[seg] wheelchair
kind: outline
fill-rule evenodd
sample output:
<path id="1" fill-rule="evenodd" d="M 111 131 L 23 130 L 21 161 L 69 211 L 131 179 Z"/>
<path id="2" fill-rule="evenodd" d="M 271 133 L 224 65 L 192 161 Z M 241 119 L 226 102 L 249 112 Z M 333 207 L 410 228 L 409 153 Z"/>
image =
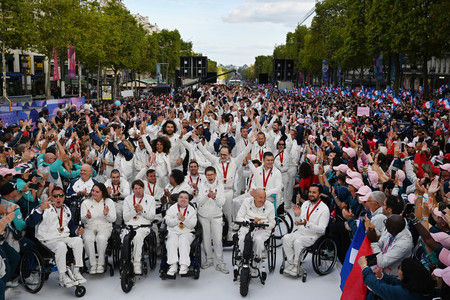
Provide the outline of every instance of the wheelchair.
<path id="1" fill-rule="evenodd" d="M 200 275 L 200 270 L 202 253 L 201 248 L 203 234 L 202 233 L 202 228 L 200 222 L 201 221 L 197 221 L 194 234 L 194 239 L 190 247 L 190 258 L 191 262 L 188 273 L 184 275 L 181 275 L 181 277 L 192 277 L 195 279 L 199 279 Z M 170 266 L 167 262 L 167 253 L 166 244 L 165 244 L 168 233 L 167 227 L 165 223 L 163 223 L 159 230 L 160 243 L 161 255 L 160 274 L 160 278 L 164 280 L 167 279 L 176 279 L 176 273 L 173 277 L 166 274 Z"/>
<path id="2" fill-rule="evenodd" d="M 249 230 L 245 237 L 244 246 L 242 253 L 239 248 L 238 240 L 239 240 L 237 232 L 233 236 L 232 263 L 234 268 L 234 277 L 233 281 L 237 281 L 238 276 L 240 279 L 240 294 L 245 297 L 248 293 L 249 285 L 251 278 L 259 278 L 262 285 L 264 285 L 268 274 L 264 271 L 260 271 L 257 264 L 263 262 L 263 258 L 255 257 L 253 251 L 253 245 L 252 232 L 257 228 L 263 228 L 268 226 L 268 224 L 262 224 L 254 223 L 252 219 L 251 221 L 238 222 L 234 222 L 240 226 L 244 226 L 249 227 Z M 276 265 L 276 241 L 273 232 L 270 237 L 264 243 L 267 253 L 268 269 L 271 274 L 274 270 Z M 251 268 L 258 270 L 257 271 L 257 275 L 252 277 Z"/>
<path id="3" fill-rule="evenodd" d="M 122 245 L 119 267 L 121 280 L 121 288 L 126 293 L 130 292 L 136 281 L 136 275 L 134 272 L 133 260 L 132 256 L 133 248 L 133 239 L 136 234 L 136 228 L 152 227 L 158 221 L 154 220 L 151 224 L 136 226 L 126 226 L 129 231 L 124 237 Z M 156 266 L 156 234 L 152 229 L 149 234 L 144 239 L 141 261 L 142 274 L 147 276 L 149 266 L 152 271 Z M 150 264 L 149 265 L 144 261 L 147 256 Z"/>
<path id="4" fill-rule="evenodd" d="M 42 288 L 45 282 L 49 277 L 50 273 L 58 271 L 55 262 L 55 257 L 54 253 L 39 241 L 36 239 L 32 240 L 37 244 L 37 249 L 28 249 L 21 257 L 19 265 L 20 279 L 27 291 L 31 293 L 38 293 Z M 86 292 L 86 288 L 78 283 L 75 287 L 75 297 L 83 297 Z M 67 257 L 68 266 L 70 266 L 74 260 L 72 249 L 68 247 Z M 31 276 L 38 280 L 32 283 L 27 280 Z M 73 278 L 72 272 L 68 269 L 68 273 L 69 277 Z"/>
<path id="5" fill-rule="evenodd" d="M 302 264 L 308 253 L 312 253 L 312 262 L 313 268 L 316 273 L 321 276 L 329 274 L 332 270 L 337 260 L 337 247 L 333 240 L 329 237 L 329 226 L 328 226 L 324 235 L 318 238 L 313 245 L 305 248 L 301 251 L 297 268 L 297 277 L 302 277 L 302 282 L 306 282 L 307 276 L 307 271 L 302 265 Z M 283 259 L 282 264 L 280 268 L 280 274 L 283 274 L 284 272 L 286 261 L 286 257 L 283 250 Z"/>
<path id="6" fill-rule="evenodd" d="M 106 273 L 109 267 L 109 273 L 112 278 L 115 272 L 114 269 L 119 266 L 120 251 L 121 243 L 120 237 L 120 233 L 117 229 L 113 228 L 111 235 L 108 241 L 107 247 L 105 253 L 105 262 L 104 269 Z M 85 256 L 85 251 L 83 252 L 84 258 L 84 262 L 83 273 L 89 272 L 86 263 L 90 259 Z M 109 257 L 112 257 L 112 265 L 109 261 Z M 96 245 L 94 250 L 97 251 Z"/>
<path id="7" fill-rule="evenodd" d="M 276 224 L 274 230 L 274 234 L 276 245 L 277 248 L 281 246 L 282 244 L 282 238 L 285 234 L 293 232 L 292 231 L 294 226 L 294 222 L 292 216 L 286 211 L 284 207 L 284 203 L 282 203 L 277 209 L 276 206 L 276 197 L 277 196 L 273 195 L 275 200 L 274 202 L 276 214 Z"/>

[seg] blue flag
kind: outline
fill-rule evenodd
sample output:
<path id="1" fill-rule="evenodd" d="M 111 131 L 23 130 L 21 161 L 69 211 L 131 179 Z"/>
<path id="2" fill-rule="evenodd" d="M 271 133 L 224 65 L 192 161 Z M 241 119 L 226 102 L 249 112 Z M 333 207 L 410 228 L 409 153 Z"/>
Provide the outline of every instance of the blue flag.
<path id="1" fill-rule="evenodd" d="M 346 255 L 345 260 L 342 267 L 340 275 L 341 277 L 341 282 L 340 287 L 343 291 L 347 278 L 352 270 L 356 257 L 361 246 L 366 236 L 364 224 L 360 221 L 356 232 L 348 251 Z"/>

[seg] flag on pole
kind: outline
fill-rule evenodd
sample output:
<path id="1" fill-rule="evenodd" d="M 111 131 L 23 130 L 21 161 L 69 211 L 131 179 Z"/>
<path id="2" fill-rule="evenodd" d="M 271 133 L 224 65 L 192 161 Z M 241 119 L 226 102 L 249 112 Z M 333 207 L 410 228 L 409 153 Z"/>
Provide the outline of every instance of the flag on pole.
<path id="1" fill-rule="evenodd" d="M 432 107 L 433 102 L 432 101 L 428 101 L 424 103 L 423 106 L 426 110 L 427 109 L 433 108 Z"/>
<path id="2" fill-rule="evenodd" d="M 53 49 L 53 58 L 54 62 L 53 71 L 53 81 L 57 81 L 60 80 L 59 70 L 58 63 L 57 50 L 55 46 Z"/>
<path id="3" fill-rule="evenodd" d="M 68 50 L 68 58 L 69 62 L 68 71 L 68 78 L 71 79 L 76 79 L 76 66 L 75 51 L 74 47 L 69 45 Z"/>

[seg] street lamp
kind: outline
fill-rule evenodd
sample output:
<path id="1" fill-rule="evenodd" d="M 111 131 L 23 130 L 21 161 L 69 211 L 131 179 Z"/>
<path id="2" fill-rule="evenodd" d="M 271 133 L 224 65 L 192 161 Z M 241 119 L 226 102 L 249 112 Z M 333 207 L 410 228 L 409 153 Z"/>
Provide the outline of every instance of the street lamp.
<path id="1" fill-rule="evenodd" d="M 87 99 L 90 100 L 90 93 L 89 78 L 89 73 L 90 71 L 88 67 L 87 68 L 86 66 L 85 71 L 87 74 L 86 79 L 87 89 L 86 93 L 87 91 Z"/>
<path id="2" fill-rule="evenodd" d="M 22 68 L 24 75 L 24 95 L 28 94 L 27 93 L 28 88 L 27 85 L 27 75 L 29 67 L 28 66 L 28 59 L 24 56 L 23 55 L 21 60 Z"/>
<path id="3" fill-rule="evenodd" d="M 430 67 L 430 72 L 429 72 L 431 76 L 431 87 L 434 92 L 434 81 L 435 81 L 434 77 L 436 70 L 436 66 L 434 65 L 432 65 L 431 69 Z"/>

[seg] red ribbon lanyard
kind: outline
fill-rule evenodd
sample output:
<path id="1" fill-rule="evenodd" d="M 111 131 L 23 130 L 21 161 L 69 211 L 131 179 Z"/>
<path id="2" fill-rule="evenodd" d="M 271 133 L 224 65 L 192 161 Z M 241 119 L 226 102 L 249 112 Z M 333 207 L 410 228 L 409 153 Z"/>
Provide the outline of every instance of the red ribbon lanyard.
<path id="1" fill-rule="evenodd" d="M 252 180 L 254 175 L 252 174 L 249 182 L 248 189 L 249 190 L 250 190 L 252 182 Z"/>
<path id="2" fill-rule="evenodd" d="M 282 152 L 279 152 L 280 162 L 283 163 L 284 151 L 280 151 Z"/>
<path id="3" fill-rule="evenodd" d="M 133 201 L 134 207 L 136 204 L 136 200 L 135 202 L 136 197 L 137 196 L 133 195 Z M 143 196 L 138 203 L 139 205 L 141 203 L 144 197 L 145 196 Z"/>
<path id="4" fill-rule="evenodd" d="M 112 184 L 113 192 L 113 194 L 117 194 L 115 193 L 118 192 L 120 188 L 120 182 L 117 186 L 117 190 L 114 185 L 115 184 Z"/>
<path id="5" fill-rule="evenodd" d="M 261 149 L 260 148 L 259 153 L 260 160 L 262 163 L 263 159 L 264 151 Z"/>
<path id="6" fill-rule="evenodd" d="M 154 196 L 155 188 L 155 184 L 153 190 L 153 192 L 150 185 L 150 183 L 148 183 L 148 188 L 150 192 L 151 196 Z"/>
<path id="7" fill-rule="evenodd" d="M 224 181 L 225 180 L 227 179 L 227 175 L 230 162 L 229 164 L 228 162 L 226 168 L 225 169 L 224 164 L 222 161 L 223 176 Z"/>
<path id="8" fill-rule="evenodd" d="M 266 178 L 265 175 L 265 170 L 263 167 L 263 187 L 266 188 L 267 183 L 270 176 L 272 172 L 273 168 L 270 169 L 268 174 Z"/>
<path id="9" fill-rule="evenodd" d="M 243 140 L 246 147 L 248 145 L 248 141 L 244 139 L 245 140 Z"/>
<path id="10" fill-rule="evenodd" d="M 310 213 L 310 209 L 311 205 L 308 207 L 306 219 L 307 219 L 308 222 L 311 215 L 315 210 L 321 202 L 321 200 L 319 200 L 317 204 L 316 204 L 311 212 Z"/>
<path id="11" fill-rule="evenodd" d="M 60 228 L 64 227 L 63 226 L 63 206 L 61 206 L 60 211 L 60 216 L 58 217 Z"/>
<path id="12" fill-rule="evenodd" d="M 197 185 L 198 187 L 199 177 L 198 175 L 195 185 Z M 190 178 L 191 183 L 194 184 L 194 183 L 191 176 L 189 176 Z M 228 170 L 228 167 L 227 168 Z"/>
<path id="13" fill-rule="evenodd" d="M 188 207 L 186 207 L 183 214 L 183 218 L 185 216 L 187 211 Z M 178 205 L 177 204 L 178 211 L 181 212 L 180 210 L 180 206 Z"/>

